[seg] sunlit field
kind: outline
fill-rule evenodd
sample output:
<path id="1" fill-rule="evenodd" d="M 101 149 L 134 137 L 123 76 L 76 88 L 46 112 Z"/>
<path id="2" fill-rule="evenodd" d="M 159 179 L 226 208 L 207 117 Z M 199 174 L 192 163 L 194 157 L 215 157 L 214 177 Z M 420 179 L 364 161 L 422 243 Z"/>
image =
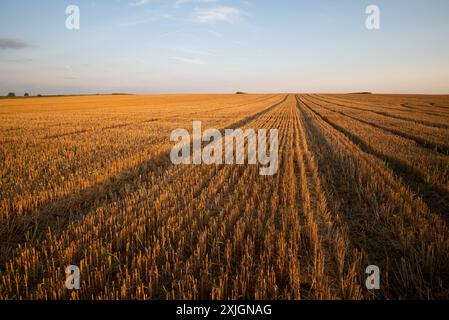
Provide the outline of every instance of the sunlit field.
<path id="1" fill-rule="evenodd" d="M 102 96 L 0 99 L 0 299 L 356 299 L 432 299 L 449 298 L 449 237 L 447 225 L 449 214 L 449 96 L 387 95 L 273 95 L 204 95 Z M 170 160 L 170 133 L 177 128 L 192 128 L 193 120 L 202 121 L 204 128 L 279 129 L 279 170 L 275 176 L 259 176 L 259 165 L 173 165 Z M 365 267 L 376 264 L 382 271 L 381 290 L 367 291 Z M 80 266 L 80 290 L 68 291 L 65 285 L 65 268 L 70 265 Z"/>

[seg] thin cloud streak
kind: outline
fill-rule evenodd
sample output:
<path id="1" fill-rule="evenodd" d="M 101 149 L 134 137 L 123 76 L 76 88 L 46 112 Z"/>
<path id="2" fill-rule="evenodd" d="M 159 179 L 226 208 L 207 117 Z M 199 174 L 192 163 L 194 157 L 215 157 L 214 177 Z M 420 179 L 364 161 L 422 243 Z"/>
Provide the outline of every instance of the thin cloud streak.
<path id="1" fill-rule="evenodd" d="M 238 8 L 222 6 L 218 6 L 213 8 L 202 9 L 196 8 L 194 12 L 195 20 L 202 23 L 225 22 L 231 24 L 235 24 L 241 20 L 241 12 Z"/>
<path id="2" fill-rule="evenodd" d="M 154 16 L 144 19 L 126 22 L 118 24 L 118 27 L 130 27 L 144 24 L 158 22 L 156 21 L 166 20 L 170 20 L 174 21 L 177 19 L 173 16 L 168 14 L 164 14 L 159 16 Z"/>
<path id="3" fill-rule="evenodd" d="M 17 50 L 21 49 L 25 49 L 31 46 L 27 43 L 23 41 L 17 39 L 5 38 L 0 38 L 0 49 L 4 50 L 9 49 L 13 49 Z"/>
<path id="4" fill-rule="evenodd" d="M 217 0 L 177 0 L 174 5 L 175 8 L 179 8 L 181 6 L 185 4 L 192 3 L 215 3 L 219 1 Z"/>
<path id="5" fill-rule="evenodd" d="M 152 1 L 150 0 L 140 0 L 138 1 L 129 3 L 130 6 L 134 7 L 138 7 L 146 5 L 150 3 Z"/>
<path id="6" fill-rule="evenodd" d="M 175 48 L 176 51 L 181 52 L 188 54 L 195 55 L 204 56 L 215 57 L 216 55 L 216 54 L 207 50 L 190 48 Z"/>
<path id="7" fill-rule="evenodd" d="M 200 65 L 204 64 L 204 62 L 198 59 L 193 59 L 181 57 L 172 57 L 171 59 L 175 60 L 179 62 L 185 63 L 187 64 Z"/>

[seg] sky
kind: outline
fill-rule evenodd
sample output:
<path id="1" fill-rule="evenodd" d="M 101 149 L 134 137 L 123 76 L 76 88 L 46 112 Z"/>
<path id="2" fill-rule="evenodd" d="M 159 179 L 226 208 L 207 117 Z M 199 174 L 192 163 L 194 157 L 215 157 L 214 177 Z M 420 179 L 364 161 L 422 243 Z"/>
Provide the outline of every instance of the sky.
<path id="1" fill-rule="evenodd" d="M 1 0 L 0 5 L 0 96 L 9 92 L 39 94 L 113 93 L 229 93 L 238 91 L 253 92 L 356 92 L 363 91 L 391 93 L 449 93 L 449 1 L 441 0 L 245 0 Z M 368 16 L 366 7 L 375 4 L 380 10 L 380 30 L 368 30 L 365 23 Z M 66 27 L 68 5 L 77 5 L 80 11 L 80 30 L 71 30 Z"/>

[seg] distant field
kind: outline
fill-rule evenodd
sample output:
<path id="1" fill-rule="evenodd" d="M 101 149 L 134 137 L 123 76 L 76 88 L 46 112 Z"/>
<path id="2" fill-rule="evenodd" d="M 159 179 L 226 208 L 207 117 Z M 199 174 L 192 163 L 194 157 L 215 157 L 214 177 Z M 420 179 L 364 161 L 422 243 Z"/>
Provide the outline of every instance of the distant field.
<path id="1" fill-rule="evenodd" d="M 449 299 L 449 96 L 352 94 L 348 95 L 256 95 L 237 95 L 74 96 L 0 100 L 0 299 L 379 299 Z M 193 120 L 201 120 L 206 128 L 275 128 L 279 130 L 279 172 L 273 177 L 260 176 L 258 165 L 172 165 L 169 156 L 171 131 L 177 128 L 191 129 Z M 81 290 L 68 292 L 65 286 L 65 267 L 76 264 L 81 270 Z M 365 287 L 367 265 L 378 265 L 382 273 L 381 290 L 369 292 Z"/>

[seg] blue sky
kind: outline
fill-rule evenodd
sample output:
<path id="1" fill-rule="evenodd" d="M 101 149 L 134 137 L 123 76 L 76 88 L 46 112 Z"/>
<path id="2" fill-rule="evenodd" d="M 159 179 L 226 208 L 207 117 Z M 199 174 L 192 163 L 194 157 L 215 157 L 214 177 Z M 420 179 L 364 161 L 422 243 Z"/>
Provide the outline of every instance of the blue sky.
<path id="1" fill-rule="evenodd" d="M 33 94 L 129 92 L 136 93 L 211 93 L 242 91 L 255 92 L 344 92 L 363 91 L 384 92 L 449 93 L 449 0 L 390 0 L 386 1 L 326 0 L 319 1 L 285 0 L 125 0 L 1 0 L 0 5 L 0 94 L 29 92 Z M 368 30 L 365 26 L 366 15 L 365 8 L 372 3 L 380 8 L 381 30 Z M 80 30 L 72 31 L 65 27 L 66 7 L 73 4 L 80 7 Z"/>

